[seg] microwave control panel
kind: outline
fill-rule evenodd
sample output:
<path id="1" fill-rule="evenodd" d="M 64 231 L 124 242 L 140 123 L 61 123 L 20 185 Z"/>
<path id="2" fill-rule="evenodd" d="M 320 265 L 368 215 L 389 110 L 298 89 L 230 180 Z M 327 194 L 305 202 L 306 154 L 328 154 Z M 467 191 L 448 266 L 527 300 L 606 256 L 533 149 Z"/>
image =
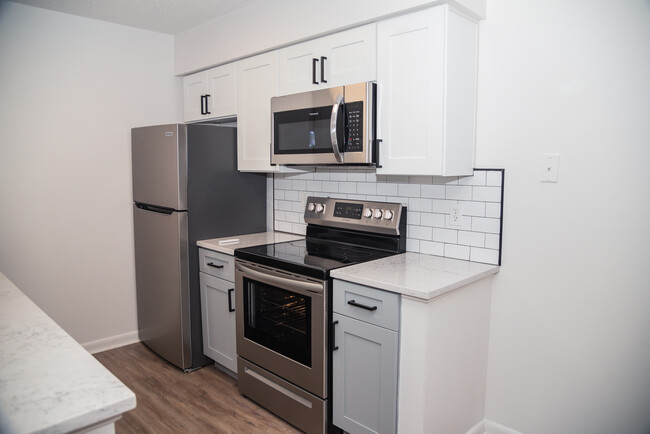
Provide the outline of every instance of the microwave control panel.
<path id="1" fill-rule="evenodd" d="M 345 104 L 347 125 L 347 138 L 345 152 L 359 152 L 363 151 L 363 101 L 356 101 Z"/>

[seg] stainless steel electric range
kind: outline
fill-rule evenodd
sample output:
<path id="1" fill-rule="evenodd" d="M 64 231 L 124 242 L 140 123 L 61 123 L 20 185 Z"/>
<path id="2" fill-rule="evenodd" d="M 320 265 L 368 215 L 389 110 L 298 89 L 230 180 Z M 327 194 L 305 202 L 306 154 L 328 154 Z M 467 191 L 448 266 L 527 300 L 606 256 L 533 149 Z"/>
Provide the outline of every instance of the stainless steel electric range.
<path id="1" fill-rule="evenodd" d="M 240 392 L 307 433 L 337 432 L 331 423 L 331 373 L 332 283 L 329 272 L 337 268 L 382 258 L 405 251 L 406 235 L 406 208 L 402 204 L 315 197 L 308 197 L 304 217 L 307 224 L 306 237 L 302 240 L 236 249 L 235 277 L 237 320 L 237 342 L 239 385 Z"/>

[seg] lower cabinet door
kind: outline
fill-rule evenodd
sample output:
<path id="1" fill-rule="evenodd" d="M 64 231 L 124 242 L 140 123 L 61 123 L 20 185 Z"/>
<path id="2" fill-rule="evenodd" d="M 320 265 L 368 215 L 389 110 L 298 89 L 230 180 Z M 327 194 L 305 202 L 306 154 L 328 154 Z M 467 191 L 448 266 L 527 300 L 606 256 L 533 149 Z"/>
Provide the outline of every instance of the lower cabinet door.
<path id="1" fill-rule="evenodd" d="M 364 433 L 378 433 L 387 434 L 396 432 L 398 360 L 398 336 L 397 332 L 334 313 L 333 318 L 335 322 L 335 344 L 339 348 L 333 351 L 333 424 L 351 434 Z"/>
<path id="2" fill-rule="evenodd" d="M 236 373 L 237 369 L 236 346 L 235 299 L 234 283 L 200 272 L 201 309 L 202 316 L 203 350 L 204 354 L 223 366 Z"/>

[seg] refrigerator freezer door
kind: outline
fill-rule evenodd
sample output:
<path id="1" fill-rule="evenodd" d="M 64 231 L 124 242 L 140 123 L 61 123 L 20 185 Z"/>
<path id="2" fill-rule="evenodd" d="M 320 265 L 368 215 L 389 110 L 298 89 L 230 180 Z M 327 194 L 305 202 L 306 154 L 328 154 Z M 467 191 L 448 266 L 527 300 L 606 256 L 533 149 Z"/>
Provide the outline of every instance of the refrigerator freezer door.
<path id="1" fill-rule="evenodd" d="M 187 224 L 188 220 L 186 212 L 158 212 L 139 208 L 138 204 L 134 204 L 135 259 L 136 267 L 137 303 L 139 338 L 154 351 L 170 362 L 183 369 L 191 368 L 191 343 L 190 334 L 188 256 Z"/>
<path id="2" fill-rule="evenodd" d="M 132 159 L 133 181 L 133 197 L 135 202 L 142 203 L 179 210 L 187 210 L 187 163 L 186 159 L 187 153 L 186 126 L 182 124 L 165 125 L 136 128 L 132 128 Z"/>

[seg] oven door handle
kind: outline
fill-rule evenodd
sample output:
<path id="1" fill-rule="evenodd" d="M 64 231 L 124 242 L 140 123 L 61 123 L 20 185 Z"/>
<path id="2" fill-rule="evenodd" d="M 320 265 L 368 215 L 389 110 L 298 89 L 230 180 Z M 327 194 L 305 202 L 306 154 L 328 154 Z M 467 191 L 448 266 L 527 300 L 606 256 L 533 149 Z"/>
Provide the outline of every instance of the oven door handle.
<path id="1" fill-rule="evenodd" d="M 306 295 L 306 292 L 323 294 L 324 290 L 324 284 L 303 281 L 282 277 L 261 272 L 240 264 L 236 264 L 237 270 L 261 282 L 276 286 Z"/>

